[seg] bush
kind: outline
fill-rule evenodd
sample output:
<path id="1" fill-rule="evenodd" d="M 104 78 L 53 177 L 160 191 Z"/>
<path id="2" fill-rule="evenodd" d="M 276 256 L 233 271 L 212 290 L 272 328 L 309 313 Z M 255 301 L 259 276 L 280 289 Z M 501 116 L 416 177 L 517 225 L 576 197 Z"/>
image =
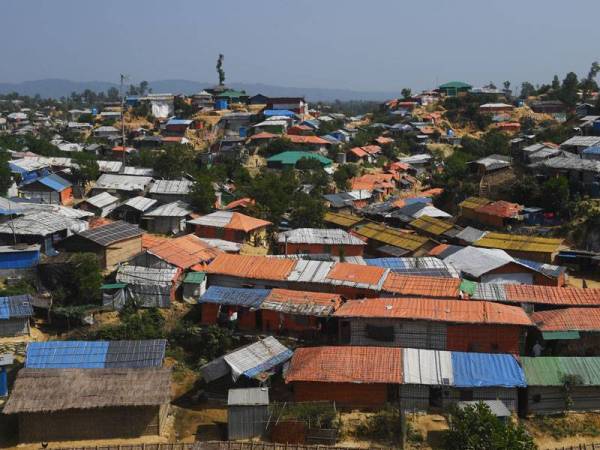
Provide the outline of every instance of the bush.
<path id="1" fill-rule="evenodd" d="M 171 331 L 168 336 L 170 347 L 182 349 L 183 353 L 177 351 L 175 354 L 179 357 L 176 359 L 183 358 L 188 363 L 193 366 L 200 366 L 228 352 L 233 346 L 233 339 L 231 330 L 226 329 L 216 326 L 212 326 L 203 329 L 188 322 L 179 322 Z"/>
<path id="2" fill-rule="evenodd" d="M 128 340 L 159 339 L 165 337 L 165 329 L 164 331 L 165 320 L 157 308 L 152 308 L 139 312 L 130 304 L 123 308 L 120 314 L 121 324 L 104 326 L 99 329 L 96 338 L 104 340 Z"/>
<path id="3" fill-rule="evenodd" d="M 372 415 L 365 421 L 359 424 L 356 429 L 356 432 L 359 437 L 370 439 L 397 442 L 399 439 L 401 431 L 400 412 L 397 408 L 388 407 Z"/>

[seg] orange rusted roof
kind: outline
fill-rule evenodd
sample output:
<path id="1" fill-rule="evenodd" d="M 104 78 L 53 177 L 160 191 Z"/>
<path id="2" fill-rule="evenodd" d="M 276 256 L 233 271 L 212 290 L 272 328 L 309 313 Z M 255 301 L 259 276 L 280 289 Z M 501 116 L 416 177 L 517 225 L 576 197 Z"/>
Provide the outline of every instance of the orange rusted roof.
<path id="1" fill-rule="evenodd" d="M 109 224 L 113 222 L 111 219 L 98 217 L 92 217 L 89 221 L 89 228 L 91 229 L 103 226 Z"/>
<path id="2" fill-rule="evenodd" d="M 198 237 L 192 234 L 189 234 L 181 237 L 170 239 L 165 239 L 155 245 L 148 248 L 148 252 L 162 259 L 168 263 L 182 269 L 187 269 L 197 264 L 207 263 L 212 260 L 218 255 L 222 253 L 222 251 L 207 244 Z"/>
<path id="3" fill-rule="evenodd" d="M 367 152 L 365 151 L 360 147 L 353 147 L 355 148 L 351 148 L 349 151 L 355 155 L 360 158 L 367 156 Z"/>
<path id="4" fill-rule="evenodd" d="M 301 291 L 297 291 L 285 289 L 279 289 L 275 288 L 267 295 L 260 308 L 277 311 L 284 313 L 300 315 L 308 315 L 320 317 L 329 317 L 342 303 L 342 299 L 340 295 L 336 294 Z"/>
<path id="5" fill-rule="evenodd" d="M 428 252 L 428 256 L 436 256 L 438 255 L 447 249 L 448 249 L 449 245 L 450 244 L 439 244 L 433 248 Z"/>
<path id="6" fill-rule="evenodd" d="M 362 150 L 371 155 L 375 155 L 376 154 L 381 153 L 382 150 L 380 146 L 376 145 L 367 145 L 362 147 L 361 146 Z"/>
<path id="7" fill-rule="evenodd" d="M 144 233 L 142 236 L 142 249 L 146 249 L 155 246 L 164 241 L 169 239 L 169 238 L 162 236 L 155 235 L 148 233 Z"/>
<path id="8" fill-rule="evenodd" d="M 290 274 L 297 261 L 291 259 L 277 258 L 272 258 L 261 256 L 235 255 L 233 254 L 219 254 L 206 268 L 206 273 L 233 276 L 243 278 L 273 280 L 285 280 Z"/>
<path id="9" fill-rule="evenodd" d="M 382 290 L 396 295 L 407 296 L 414 296 L 444 298 L 452 298 L 456 299 L 459 295 L 460 279 L 454 278 L 433 277 L 421 276 L 409 276 L 391 272 L 384 282 Z"/>
<path id="10" fill-rule="evenodd" d="M 507 218 L 512 218 L 518 216 L 521 211 L 523 207 L 521 205 L 500 200 L 480 207 L 476 209 L 476 212 L 492 216 Z"/>
<path id="11" fill-rule="evenodd" d="M 247 232 L 264 227 L 271 225 L 271 222 L 245 215 L 240 213 L 234 212 L 228 225 L 225 226 L 225 228 L 230 229 L 239 230 Z"/>
<path id="12" fill-rule="evenodd" d="M 326 278 L 333 280 L 345 281 L 358 283 L 362 283 L 370 285 L 377 285 L 387 270 L 384 268 L 373 266 L 352 264 L 348 263 L 336 263 L 328 274 Z"/>
<path id="13" fill-rule="evenodd" d="M 441 194 L 445 191 L 444 190 L 443 188 L 432 188 L 421 192 L 419 195 L 425 197 L 433 197 Z"/>
<path id="14" fill-rule="evenodd" d="M 302 381 L 312 382 L 362 383 L 360 384 L 379 383 L 401 384 L 403 380 L 402 348 L 385 347 L 347 346 L 336 347 L 331 346 L 323 347 L 300 348 L 295 351 L 285 376 L 286 382 Z"/>
<path id="15" fill-rule="evenodd" d="M 567 308 L 556 310 L 540 311 L 532 314 L 531 319 L 541 331 L 600 331 L 600 308 Z"/>
<path id="16" fill-rule="evenodd" d="M 390 144 L 394 143 L 394 139 L 388 137 L 380 136 L 375 139 L 375 143 L 376 141 L 379 145 L 383 145 Z"/>
<path id="17" fill-rule="evenodd" d="M 245 197 L 231 202 L 226 205 L 225 208 L 227 210 L 233 209 L 238 207 L 242 207 L 244 208 L 255 204 L 255 200 L 251 199 L 252 198 Z"/>
<path id="18" fill-rule="evenodd" d="M 460 323 L 495 324 L 506 324 L 528 326 L 533 324 L 522 308 L 515 306 L 509 306 L 496 303 L 481 301 L 447 300 L 424 298 L 376 298 L 374 299 L 352 300 L 345 303 L 335 312 L 333 316 L 346 317 L 379 318 L 434 321 Z"/>
<path id="19" fill-rule="evenodd" d="M 315 136 L 291 135 L 287 135 L 284 137 L 293 143 L 298 144 L 322 145 L 329 145 L 330 143 L 321 137 Z"/>
<path id="20" fill-rule="evenodd" d="M 253 140 L 268 139 L 273 139 L 279 137 L 279 135 L 267 132 L 262 132 L 255 134 L 250 137 L 249 140 Z"/>
<path id="21" fill-rule="evenodd" d="M 600 306 L 600 289 L 587 288 L 561 287 L 537 285 L 529 285 L 505 284 L 504 289 L 506 301 L 522 303 L 541 303 L 566 305 L 575 306 Z"/>

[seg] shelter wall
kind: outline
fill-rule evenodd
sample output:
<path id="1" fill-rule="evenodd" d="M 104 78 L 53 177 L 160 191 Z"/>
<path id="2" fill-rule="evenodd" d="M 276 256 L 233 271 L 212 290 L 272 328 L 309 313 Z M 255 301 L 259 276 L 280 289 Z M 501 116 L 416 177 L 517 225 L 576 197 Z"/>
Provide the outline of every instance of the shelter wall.
<path id="1" fill-rule="evenodd" d="M 367 384 L 345 383 L 306 382 L 293 382 L 294 398 L 295 402 L 322 401 L 334 401 L 340 405 L 345 406 L 358 406 L 371 407 L 384 405 L 387 400 L 387 384 Z"/>

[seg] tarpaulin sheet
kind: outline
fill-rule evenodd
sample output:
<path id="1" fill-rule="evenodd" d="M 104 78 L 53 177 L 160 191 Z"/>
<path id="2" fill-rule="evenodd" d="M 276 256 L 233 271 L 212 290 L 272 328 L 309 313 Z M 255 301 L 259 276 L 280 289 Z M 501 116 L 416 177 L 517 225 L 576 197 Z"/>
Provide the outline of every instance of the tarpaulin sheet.
<path id="1" fill-rule="evenodd" d="M 47 342 L 33 342 L 28 344 L 25 367 L 27 368 L 104 368 L 109 345 L 108 341 L 51 341 Z"/>
<path id="2" fill-rule="evenodd" d="M 265 298 L 269 295 L 271 291 L 267 289 L 233 288 L 217 286 L 210 286 L 200 298 L 199 303 L 214 303 L 224 305 L 232 305 L 243 306 L 252 308 L 256 308 L 260 306 Z"/>
<path id="3" fill-rule="evenodd" d="M 452 362 L 455 387 L 526 387 L 524 372 L 512 355 L 504 354 L 470 353 L 456 352 L 452 352 Z"/>
<path id="4" fill-rule="evenodd" d="M 10 311 L 9 307 L 8 300 L 7 298 L 0 298 L 0 319 L 9 319 L 10 317 Z"/>
<path id="5" fill-rule="evenodd" d="M 451 352 L 446 351 L 419 349 L 404 349 L 403 354 L 403 366 L 404 384 L 411 384 L 440 386 L 445 385 L 452 386 L 454 382 L 452 367 Z"/>

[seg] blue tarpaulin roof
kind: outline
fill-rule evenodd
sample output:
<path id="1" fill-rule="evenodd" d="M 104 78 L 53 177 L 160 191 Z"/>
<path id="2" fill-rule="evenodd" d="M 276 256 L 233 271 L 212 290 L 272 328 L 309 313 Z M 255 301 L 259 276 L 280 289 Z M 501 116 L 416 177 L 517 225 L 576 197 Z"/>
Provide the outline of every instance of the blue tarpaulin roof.
<path id="1" fill-rule="evenodd" d="M 470 353 L 458 352 L 451 352 L 454 382 L 455 387 L 526 387 L 524 372 L 512 355 L 503 354 Z"/>
<path id="2" fill-rule="evenodd" d="M 32 180 L 25 184 L 29 184 L 34 182 L 38 182 L 54 190 L 59 192 L 73 185 L 70 182 L 59 176 L 55 174 L 51 174 L 46 176 Z"/>
<path id="3" fill-rule="evenodd" d="M 293 111 L 281 109 L 281 110 L 276 109 L 273 109 L 269 110 L 265 110 L 263 111 L 263 115 L 267 117 L 276 116 L 294 117 L 296 115 Z"/>
<path id="4" fill-rule="evenodd" d="M 0 319 L 6 320 L 10 318 L 10 314 L 8 302 L 1 301 L 4 299 L 0 299 Z"/>
<path id="5" fill-rule="evenodd" d="M 188 125 L 192 124 L 193 121 L 188 119 L 171 119 L 167 122 L 166 126 L 172 125 Z"/>
<path id="6" fill-rule="evenodd" d="M 18 296 L 0 297 L 0 319 L 21 318 L 33 316 L 33 310 L 31 302 L 31 297 L 28 295 L 16 295 Z"/>
<path id="7" fill-rule="evenodd" d="M 242 373 L 249 378 L 253 378 L 263 372 L 269 371 L 271 369 L 285 362 L 290 359 L 293 355 L 293 351 L 288 349 L 271 358 L 265 362 L 247 371 Z"/>
<path id="8" fill-rule="evenodd" d="M 30 368 L 128 368 L 161 367 L 165 354 L 166 340 L 122 341 L 54 341 L 29 343 L 27 350 L 25 367 Z"/>
<path id="9" fill-rule="evenodd" d="M 266 289 L 232 288 L 217 286 L 210 286 L 200 298 L 198 303 L 215 303 L 225 305 L 234 305 L 255 308 L 259 307 L 263 301 L 269 294 L 270 290 Z"/>

